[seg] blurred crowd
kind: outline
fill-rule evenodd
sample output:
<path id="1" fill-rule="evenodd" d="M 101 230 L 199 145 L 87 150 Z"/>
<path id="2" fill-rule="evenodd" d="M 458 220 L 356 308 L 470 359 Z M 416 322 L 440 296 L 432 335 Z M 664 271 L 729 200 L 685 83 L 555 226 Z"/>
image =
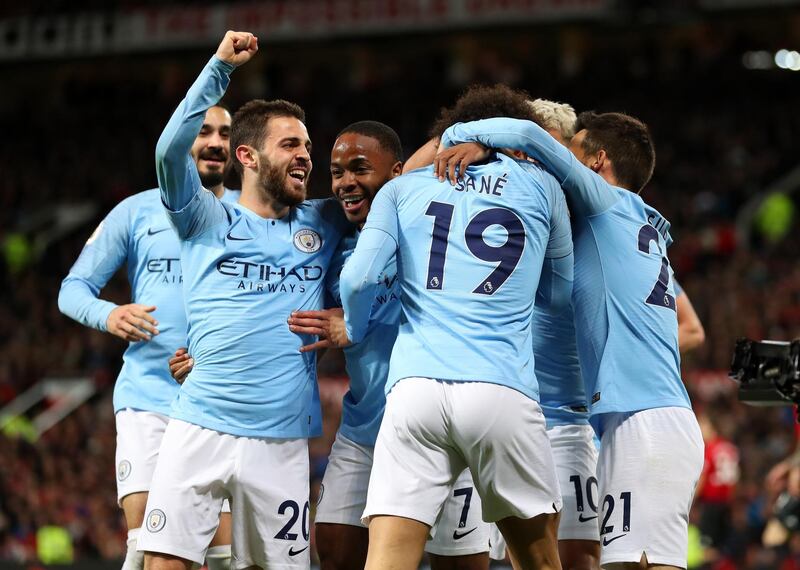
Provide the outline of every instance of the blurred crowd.
<path id="1" fill-rule="evenodd" d="M 234 79 L 227 99 L 232 108 L 251 97 L 286 98 L 304 106 L 314 146 L 313 197 L 328 195 L 328 152 L 338 130 L 356 119 L 378 119 L 395 127 L 410 153 L 426 140 L 426 131 L 438 111 L 471 82 L 505 82 L 537 96 L 572 103 L 577 110 L 622 110 L 641 117 L 652 128 L 658 152 L 656 174 L 642 196 L 672 221 L 671 264 L 706 328 L 706 344 L 684 358 L 684 374 L 699 415 L 708 421 L 707 442 L 719 441 L 726 457 L 739 457 L 717 489 L 700 487 L 694 512 L 696 568 L 800 568 L 800 538 L 771 550 L 761 546 L 761 535 L 778 490 L 763 483 L 770 468 L 795 449 L 794 417 L 790 408 L 752 408 L 736 403 L 735 385 L 724 377 L 736 337 L 788 339 L 800 336 L 800 267 L 796 265 L 794 203 L 790 195 L 772 209 L 745 216 L 752 201 L 797 166 L 793 134 L 800 132 L 800 116 L 795 112 L 797 75 L 780 71 L 746 71 L 741 65 L 742 34 L 718 30 L 714 35 L 702 28 L 654 43 L 645 32 L 598 32 L 578 40 L 547 26 L 526 34 L 522 31 L 375 40 L 264 47 L 256 63 Z M 0 94 L 0 125 L 9 143 L 0 155 L 0 296 L 0 408 L 44 377 L 90 377 L 99 394 L 37 440 L 17 435 L 0 435 L 0 559 L 35 561 L 37 530 L 55 524 L 70 531 L 76 558 L 120 558 L 125 552 L 125 527 L 116 503 L 113 460 L 115 439 L 110 394 L 124 345 L 114 338 L 79 326 L 59 313 L 55 303 L 59 285 L 96 223 L 123 197 L 154 186 L 153 151 L 159 131 L 209 54 L 194 53 L 38 64 L 19 73 L 20 89 Z M 338 420 L 344 381 L 325 381 L 326 436 L 311 443 L 313 479 L 318 484 Z M 117 276 L 102 295 L 120 303 L 129 295 L 123 274 Z M 343 375 L 342 357 L 332 352 L 320 363 L 325 376 Z M 6 64 L 11 75 L 21 71 L 21 64 Z"/>

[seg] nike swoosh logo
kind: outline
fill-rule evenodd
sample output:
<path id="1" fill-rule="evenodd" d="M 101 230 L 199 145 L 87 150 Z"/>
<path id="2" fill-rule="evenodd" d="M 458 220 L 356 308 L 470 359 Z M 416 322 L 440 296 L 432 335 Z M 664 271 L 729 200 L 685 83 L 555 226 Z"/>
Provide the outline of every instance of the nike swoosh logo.
<path id="1" fill-rule="evenodd" d="M 252 237 L 236 237 L 231 235 L 231 232 L 229 232 L 226 237 L 230 240 L 237 241 L 243 241 L 255 239 Z"/>
<path id="2" fill-rule="evenodd" d="M 306 547 L 300 550 L 296 551 L 294 551 L 293 547 L 290 547 L 289 552 L 289 556 L 292 557 L 297 555 L 303 552 L 309 548 L 309 546 L 306 546 Z"/>
<path id="3" fill-rule="evenodd" d="M 161 228 L 154 231 L 151 227 L 148 231 L 147 234 L 150 236 L 166 231 L 170 229 L 169 227 L 165 228 Z"/>
<path id="4" fill-rule="evenodd" d="M 619 535 L 613 538 L 609 539 L 605 537 L 603 539 L 603 546 L 607 546 L 612 542 L 627 535 L 627 533 L 625 534 Z"/>
<path id="5" fill-rule="evenodd" d="M 589 517 L 584 517 L 583 514 L 580 514 L 579 517 L 579 521 L 582 522 L 587 522 L 598 518 L 598 516 L 597 515 Z"/>
<path id="6" fill-rule="evenodd" d="M 453 539 L 455 540 L 459 540 L 463 538 L 473 532 L 478 528 L 474 526 L 474 528 L 466 532 L 462 533 L 459 533 L 456 529 L 453 533 Z"/>

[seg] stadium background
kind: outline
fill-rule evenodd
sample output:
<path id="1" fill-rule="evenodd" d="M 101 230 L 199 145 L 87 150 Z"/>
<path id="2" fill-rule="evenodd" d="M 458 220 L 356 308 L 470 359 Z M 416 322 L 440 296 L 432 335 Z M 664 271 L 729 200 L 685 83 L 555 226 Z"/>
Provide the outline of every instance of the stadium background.
<path id="1" fill-rule="evenodd" d="M 228 27 L 256 32 L 262 49 L 252 63 L 236 73 L 225 101 L 233 108 L 253 97 L 292 99 L 306 108 L 313 147 L 312 197 L 329 193 L 328 154 L 338 129 L 357 119 L 377 119 L 392 125 L 401 136 L 407 156 L 422 143 L 431 120 L 469 84 L 504 82 L 538 96 L 571 103 L 578 110 L 623 110 L 644 119 L 653 130 L 658 156 L 655 175 L 643 197 L 672 221 L 671 262 L 706 328 L 706 344 L 684 358 L 682 371 L 698 414 L 712 416 L 722 435 L 740 450 L 739 479 L 726 501 L 732 511 L 714 548 L 694 541 L 693 552 L 710 568 L 800 568 L 800 538 L 774 550 L 760 546 L 760 536 L 776 495 L 763 482 L 768 469 L 795 449 L 795 432 L 790 408 L 749 408 L 736 403 L 735 385 L 725 377 L 735 337 L 789 339 L 800 336 L 800 270 L 796 254 L 800 72 L 800 10 L 796 1 L 716 0 L 637 1 L 613 0 L 335 0 L 239 2 L 55 1 L 0 2 L 0 134 L 0 282 L 0 559 L 5 564 L 67 561 L 116 567 L 125 550 L 125 523 L 116 505 L 113 460 L 115 442 L 111 392 L 124 344 L 113 337 L 81 327 L 57 312 L 57 288 L 95 225 L 121 198 L 155 186 L 153 150 L 162 126 Z M 311 441 L 314 490 L 318 485 L 339 418 L 341 396 L 346 388 L 341 354 L 329 353 L 319 363 L 327 429 L 323 438 Z M 129 298 L 124 275 L 119 274 L 102 294 L 119 303 Z M 709 505 L 700 499 L 691 520 L 699 525 Z"/>

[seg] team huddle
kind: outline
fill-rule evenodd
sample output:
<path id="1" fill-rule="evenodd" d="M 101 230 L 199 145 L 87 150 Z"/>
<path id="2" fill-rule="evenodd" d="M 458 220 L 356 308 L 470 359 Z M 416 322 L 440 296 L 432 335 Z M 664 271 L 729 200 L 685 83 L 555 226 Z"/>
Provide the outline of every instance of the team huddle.
<path id="1" fill-rule="evenodd" d="M 487 569 L 490 557 L 509 558 L 515 568 L 686 568 L 689 511 L 703 464 L 703 440 L 680 375 L 679 332 L 683 301 L 667 257 L 669 222 L 639 197 L 656 164 L 647 126 L 624 113 L 576 114 L 570 106 L 530 97 L 505 86 L 471 88 L 435 122 L 429 141 L 404 163 L 400 139 L 388 125 L 366 119 L 341 130 L 331 152 L 332 199 L 306 200 L 311 144 L 302 108 L 284 100 L 250 100 L 232 115 L 220 103 L 234 70 L 258 52 L 257 37 L 229 31 L 163 130 L 155 151 L 159 187 L 125 199 L 96 228 L 61 287 L 59 308 L 79 322 L 130 341 L 114 394 L 117 434 L 117 489 L 130 533 L 124 569 L 190 568 L 205 561 L 211 570 L 310 566 L 309 439 L 322 433 L 315 351 L 329 347 L 343 347 L 350 384 L 315 513 L 316 543 L 322 569 L 416 569 L 426 551 L 433 569 Z M 98 299 L 101 288 L 126 263 L 134 303 L 120 306 Z M 223 176 L 229 162 L 241 173 L 241 192 L 224 189 Z"/>

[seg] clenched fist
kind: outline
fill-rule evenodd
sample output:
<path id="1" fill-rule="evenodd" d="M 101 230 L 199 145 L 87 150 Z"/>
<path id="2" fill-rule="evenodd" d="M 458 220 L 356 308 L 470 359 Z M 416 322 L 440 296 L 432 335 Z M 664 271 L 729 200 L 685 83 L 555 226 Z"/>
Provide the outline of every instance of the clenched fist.
<path id="1" fill-rule="evenodd" d="M 243 32 L 227 31 L 224 37 L 219 45 L 215 55 L 219 59 L 237 67 L 249 61 L 258 50 L 258 39 L 252 34 L 248 32 Z"/>

